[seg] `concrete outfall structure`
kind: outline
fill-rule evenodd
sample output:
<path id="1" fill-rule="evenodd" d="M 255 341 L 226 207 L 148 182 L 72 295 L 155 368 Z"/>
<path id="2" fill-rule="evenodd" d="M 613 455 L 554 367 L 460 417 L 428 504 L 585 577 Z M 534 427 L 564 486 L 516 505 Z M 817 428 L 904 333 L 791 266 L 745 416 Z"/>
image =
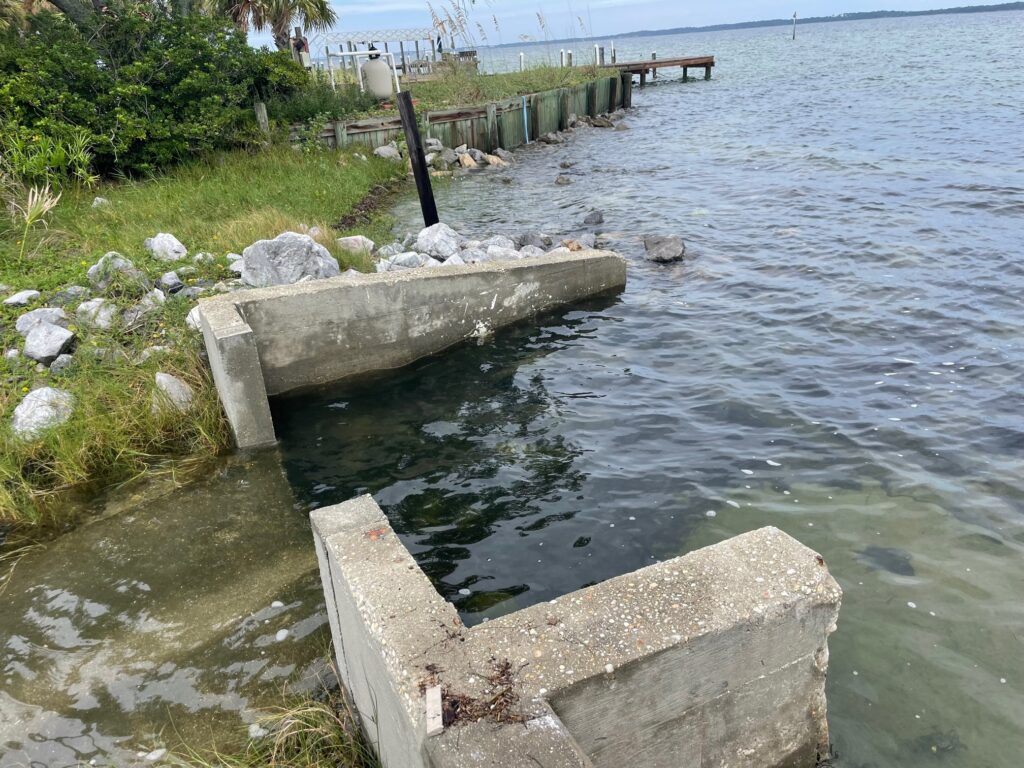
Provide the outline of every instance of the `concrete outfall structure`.
<path id="1" fill-rule="evenodd" d="M 829 749 L 824 689 L 828 657 L 827 637 L 835 629 L 842 592 L 819 556 L 776 528 L 763 528 L 470 628 L 464 627 L 453 606 L 438 594 L 370 496 L 365 496 L 313 512 L 311 518 L 339 671 L 385 768 L 459 768 L 466 766 L 573 768 L 668 767 L 811 768 Z"/>
<path id="2" fill-rule="evenodd" d="M 509 261 L 353 275 L 226 294 L 201 301 L 198 314 L 215 383 L 239 448 L 254 448 L 276 442 L 267 397 L 408 364 L 461 342 L 588 297 L 617 292 L 626 285 L 626 262 L 620 255 L 602 251 L 582 251 Z"/>

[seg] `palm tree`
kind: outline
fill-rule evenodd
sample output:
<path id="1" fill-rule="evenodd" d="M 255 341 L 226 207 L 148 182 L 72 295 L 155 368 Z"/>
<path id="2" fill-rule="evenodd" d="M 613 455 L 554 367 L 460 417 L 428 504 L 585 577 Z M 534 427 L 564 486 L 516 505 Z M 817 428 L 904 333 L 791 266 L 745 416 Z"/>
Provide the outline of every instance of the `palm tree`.
<path id="1" fill-rule="evenodd" d="M 267 29 L 271 31 L 275 44 L 279 50 L 287 50 L 289 46 L 290 29 L 293 25 L 319 31 L 330 29 L 337 20 L 337 14 L 328 0 L 207 0 L 210 13 L 228 15 L 240 30 L 261 32 Z"/>
<path id="2" fill-rule="evenodd" d="M 26 9 L 23 0 L 0 0 L 0 32 L 12 27 L 16 28 L 21 27 L 24 20 Z"/>

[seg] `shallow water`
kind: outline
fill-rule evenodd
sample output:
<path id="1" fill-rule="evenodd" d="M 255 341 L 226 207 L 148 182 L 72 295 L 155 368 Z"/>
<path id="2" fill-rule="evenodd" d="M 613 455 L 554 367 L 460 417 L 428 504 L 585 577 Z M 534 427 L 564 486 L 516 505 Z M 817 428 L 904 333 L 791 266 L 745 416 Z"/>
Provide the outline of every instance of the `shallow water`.
<path id="1" fill-rule="evenodd" d="M 514 169 L 465 177 L 437 192 L 442 218 L 469 235 L 542 229 L 552 235 L 572 234 L 592 207 L 604 211 L 609 245 L 630 258 L 629 287 L 611 306 L 580 307 L 379 380 L 277 404 L 289 481 L 309 508 L 372 491 L 439 589 L 475 622 L 764 525 L 777 525 L 822 553 L 845 591 L 840 630 L 833 638 L 828 704 L 840 766 L 1017 766 L 1024 751 L 1024 430 L 1020 415 L 1024 190 L 1024 78 L 1013 53 L 1024 30 L 1024 13 L 804 26 L 795 45 L 780 29 L 658 39 L 658 51 L 714 52 L 720 61 L 713 82 L 659 86 L 637 95 L 628 133 L 589 130 L 564 147 L 528 147 Z M 691 257 L 676 267 L 644 263 L 640 235 L 677 232 L 687 239 Z M 562 160 L 576 161 L 569 188 L 553 185 Z M 398 211 L 405 228 L 415 229 L 418 209 L 412 201 Z"/>
<path id="2" fill-rule="evenodd" d="M 0 598 L 0 767 L 153 764 L 142 756 L 188 745 L 201 751 L 238 748 L 260 707 L 280 705 L 282 689 L 302 690 L 315 683 L 328 643 L 323 601 L 308 522 L 296 505 L 275 451 L 252 459 L 232 458 L 207 480 L 155 498 L 122 498 L 96 505 L 97 519 L 21 559 Z"/>

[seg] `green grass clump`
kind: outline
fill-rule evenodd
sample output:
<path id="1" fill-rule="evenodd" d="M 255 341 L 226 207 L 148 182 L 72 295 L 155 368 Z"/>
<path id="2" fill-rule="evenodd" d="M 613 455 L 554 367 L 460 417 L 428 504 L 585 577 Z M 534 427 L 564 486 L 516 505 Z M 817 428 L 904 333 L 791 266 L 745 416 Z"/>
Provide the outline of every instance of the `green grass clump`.
<path id="1" fill-rule="evenodd" d="M 316 238 L 337 257 L 342 268 L 370 269 L 369 259 L 353 258 L 339 251 L 334 239 L 350 232 L 383 238 L 389 223 L 371 211 L 349 227 L 333 228 L 372 195 L 388 201 L 391 190 L 405 178 L 404 165 L 374 158 L 367 151 L 313 151 L 278 147 L 257 153 L 234 152 L 195 162 L 150 180 L 110 183 L 93 190 L 67 189 L 43 225 L 31 229 L 28 243 L 20 242 L 24 229 L 0 215 L 0 282 L 16 290 L 31 288 L 42 291 L 42 298 L 27 308 L 0 307 L 0 350 L 21 349 L 24 341 L 14 328 L 18 315 L 47 303 L 52 294 L 71 284 L 89 286 L 86 269 L 107 251 L 119 251 L 153 280 L 177 265 L 154 260 L 144 249 L 143 241 L 159 232 L 170 232 L 185 244 L 191 255 L 204 251 L 216 257 L 210 261 L 187 265 L 197 271 L 185 281 L 210 284 L 234 278 L 225 255 L 240 252 L 254 241 L 317 225 L 322 231 Z M 67 491 L 99 489 L 187 459 L 207 458 L 227 448 L 231 442 L 217 396 L 202 356 L 201 336 L 184 324 L 194 301 L 170 297 L 136 329 L 116 326 L 106 333 L 76 326 L 77 346 L 72 366 L 58 376 L 37 368 L 31 359 L 0 357 L 0 528 L 9 523 L 37 529 L 42 523 L 67 524 L 71 511 L 61 503 Z M 43 385 L 59 387 L 75 396 L 75 412 L 68 422 L 28 441 L 16 438 L 9 428 L 13 411 L 28 391 Z M 195 391 L 195 406 L 186 414 L 151 411 L 157 370 L 178 376 Z M 116 290 L 106 296 L 126 310 L 137 297 Z M 167 346 L 169 350 L 141 361 L 141 351 L 150 346 Z M 93 208 L 95 195 L 105 197 L 110 203 Z M 75 323 L 75 303 L 64 309 Z"/>
<path id="2" fill-rule="evenodd" d="M 334 687 L 319 692 L 316 696 L 304 696 L 292 699 L 282 706 L 267 710 L 258 722 L 269 734 L 261 739 L 251 740 L 237 752 L 202 752 L 192 749 L 176 756 L 186 764 L 201 768 L 379 768 L 380 763 L 361 732 L 358 721 L 342 691 Z"/>
<path id="3" fill-rule="evenodd" d="M 419 103 L 419 110 L 431 110 L 473 105 L 551 90 L 576 86 L 599 79 L 613 76 L 614 71 L 592 67 L 556 67 L 546 66 L 530 68 L 525 71 L 491 75 L 479 74 L 471 68 L 454 66 L 446 68 L 442 77 L 436 80 L 408 84 L 410 90 Z"/>

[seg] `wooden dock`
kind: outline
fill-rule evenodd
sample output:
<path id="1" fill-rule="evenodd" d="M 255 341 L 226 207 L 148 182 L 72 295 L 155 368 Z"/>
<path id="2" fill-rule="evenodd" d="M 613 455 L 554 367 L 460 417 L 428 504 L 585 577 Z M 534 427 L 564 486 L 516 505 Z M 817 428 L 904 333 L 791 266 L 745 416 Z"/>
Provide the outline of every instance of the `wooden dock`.
<path id="1" fill-rule="evenodd" d="M 649 60 L 630 62 L 623 62 L 606 65 L 606 68 L 613 68 L 630 75 L 640 75 L 640 86 L 645 87 L 648 73 L 655 79 L 659 68 L 681 68 L 683 72 L 683 82 L 689 81 L 688 69 L 692 68 L 697 69 L 704 68 L 704 80 L 710 80 L 712 69 L 715 65 L 715 56 L 698 56 L 661 59 L 653 58 Z"/>

